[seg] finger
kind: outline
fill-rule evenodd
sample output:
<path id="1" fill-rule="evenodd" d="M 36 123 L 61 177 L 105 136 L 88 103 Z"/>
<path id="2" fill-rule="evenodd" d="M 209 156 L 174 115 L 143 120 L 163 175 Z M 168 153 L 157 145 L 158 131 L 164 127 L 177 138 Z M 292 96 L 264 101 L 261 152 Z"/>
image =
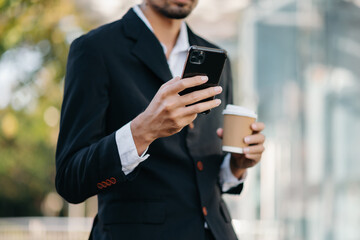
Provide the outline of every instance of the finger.
<path id="1" fill-rule="evenodd" d="M 218 128 L 216 131 L 216 132 L 218 136 L 218 137 L 222 139 L 223 137 L 223 129 L 222 128 Z"/>
<path id="2" fill-rule="evenodd" d="M 185 107 L 184 110 L 184 115 L 188 115 L 193 114 L 200 113 L 205 111 L 216 107 L 220 105 L 221 104 L 221 100 L 219 99 L 216 99 L 212 100 L 195 104 L 190 106 Z"/>
<path id="3" fill-rule="evenodd" d="M 261 144 L 258 145 L 246 147 L 243 150 L 243 152 L 246 154 L 261 154 L 263 153 L 265 149 L 263 145 Z"/>
<path id="4" fill-rule="evenodd" d="M 186 94 L 181 97 L 181 103 L 184 105 L 189 105 L 210 97 L 212 97 L 221 93 L 222 92 L 222 88 L 221 86 L 217 86 L 215 87 L 211 87 L 204 89 L 196 91 Z"/>
<path id="5" fill-rule="evenodd" d="M 261 158 L 262 155 L 260 154 L 245 154 L 245 157 L 248 159 L 253 160 L 257 162 L 259 162 Z"/>
<path id="6" fill-rule="evenodd" d="M 251 129 L 255 132 L 260 132 L 264 130 L 265 126 L 266 125 L 262 122 L 256 122 L 252 124 L 251 125 Z"/>
<path id="7" fill-rule="evenodd" d="M 189 125 L 190 130 L 191 129 L 194 129 L 194 123 L 192 121 Z"/>
<path id="8" fill-rule="evenodd" d="M 170 85 L 175 83 L 180 80 L 182 79 L 178 76 L 177 76 L 172 79 L 166 82 L 164 85 Z"/>
<path id="9" fill-rule="evenodd" d="M 170 93 L 178 93 L 188 88 L 200 85 L 205 83 L 208 81 L 208 77 L 206 76 L 196 76 L 194 77 L 181 79 L 177 77 L 171 80 L 171 82 L 167 82 L 170 84 L 167 87 L 167 91 Z"/>
<path id="10" fill-rule="evenodd" d="M 169 80 L 165 83 L 161 85 L 160 89 L 167 89 L 164 91 L 170 91 L 168 90 L 174 88 L 171 86 L 176 85 L 177 82 L 181 81 L 181 78 L 178 76 L 175 77 Z"/>
<path id="11" fill-rule="evenodd" d="M 245 137 L 244 140 L 245 143 L 248 144 L 260 144 L 264 143 L 265 139 L 265 136 L 263 134 L 259 133 L 259 134 L 250 135 Z"/>

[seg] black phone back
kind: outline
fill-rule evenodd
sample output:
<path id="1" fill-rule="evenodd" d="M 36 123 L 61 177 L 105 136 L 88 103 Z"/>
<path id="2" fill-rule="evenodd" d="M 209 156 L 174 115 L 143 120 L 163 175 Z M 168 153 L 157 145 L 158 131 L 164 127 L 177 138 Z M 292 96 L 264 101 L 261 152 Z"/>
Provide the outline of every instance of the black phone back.
<path id="1" fill-rule="evenodd" d="M 219 84 L 220 77 L 223 70 L 224 65 L 227 58 L 227 54 L 225 50 L 198 46 L 191 46 L 189 49 L 187 58 L 183 72 L 182 78 L 187 78 L 197 76 L 208 76 L 209 80 L 204 84 L 194 87 L 186 89 L 179 93 L 180 95 L 184 95 L 194 91 L 196 91 L 210 87 L 215 86 Z M 212 98 L 208 98 L 198 102 L 202 102 L 214 99 Z"/>

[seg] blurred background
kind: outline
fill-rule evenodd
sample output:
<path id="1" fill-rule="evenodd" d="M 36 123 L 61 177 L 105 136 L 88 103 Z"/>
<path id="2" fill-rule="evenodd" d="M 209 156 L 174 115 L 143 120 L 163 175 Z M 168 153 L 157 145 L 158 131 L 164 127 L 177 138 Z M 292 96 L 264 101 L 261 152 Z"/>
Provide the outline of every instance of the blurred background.
<path id="1" fill-rule="evenodd" d="M 232 214 L 235 230 L 241 240 L 265 239 L 270 240 L 360 240 L 360 103 L 360 0 L 200 0 L 199 5 L 187 21 L 194 31 L 225 48 L 229 53 L 234 71 L 236 104 L 252 108 L 258 112 L 260 121 L 266 122 L 266 150 L 261 164 L 250 170 L 243 193 L 239 196 L 224 196 Z M 97 207 L 96 199 L 92 198 L 79 205 L 66 204 L 54 190 L 55 162 L 54 157 L 58 131 L 66 62 L 69 46 L 75 38 L 100 25 L 118 19 L 132 6 L 142 1 L 128 0 L 0 0 L 0 239 L 87 239 Z"/>

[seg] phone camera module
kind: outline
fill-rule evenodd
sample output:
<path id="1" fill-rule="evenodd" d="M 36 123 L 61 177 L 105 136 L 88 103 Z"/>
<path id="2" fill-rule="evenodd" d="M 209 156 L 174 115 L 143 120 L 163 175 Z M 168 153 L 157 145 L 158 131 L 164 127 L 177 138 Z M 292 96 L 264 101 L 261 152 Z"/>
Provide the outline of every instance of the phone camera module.
<path id="1" fill-rule="evenodd" d="M 192 52 L 190 58 L 190 62 L 193 64 L 202 64 L 204 62 L 205 58 L 205 53 L 204 51 L 196 50 Z"/>

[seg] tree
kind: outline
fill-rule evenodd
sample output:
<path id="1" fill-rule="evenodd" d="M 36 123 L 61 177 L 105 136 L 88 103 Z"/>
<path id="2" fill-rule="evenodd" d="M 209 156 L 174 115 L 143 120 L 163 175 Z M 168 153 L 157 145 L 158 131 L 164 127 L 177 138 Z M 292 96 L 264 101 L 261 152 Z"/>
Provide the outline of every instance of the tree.
<path id="1" fill-rule="evenodd" d="M 73 1 L 67 0 L 0 0 L 0 140 L 0 217 L 7 216 L 17 216 L 42 215 L 42 203 L 48 193 L 54 191 L 55 159 L 55 149 L 59 125 L 59 114 L 62 97 L 63 80 L 69 44 L 73 39 L 82 33 L 81 20 L 76 11 Z M 56 210 L 53 214 L 57 214 Z"/>

